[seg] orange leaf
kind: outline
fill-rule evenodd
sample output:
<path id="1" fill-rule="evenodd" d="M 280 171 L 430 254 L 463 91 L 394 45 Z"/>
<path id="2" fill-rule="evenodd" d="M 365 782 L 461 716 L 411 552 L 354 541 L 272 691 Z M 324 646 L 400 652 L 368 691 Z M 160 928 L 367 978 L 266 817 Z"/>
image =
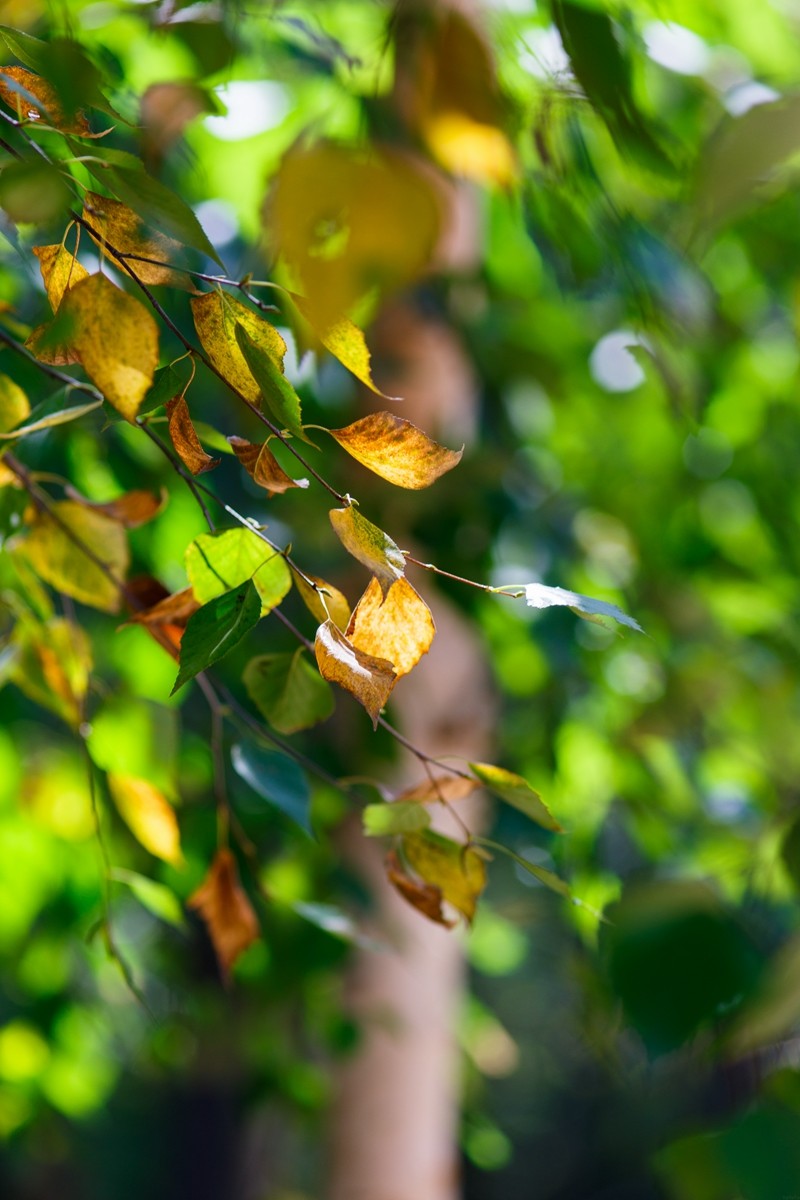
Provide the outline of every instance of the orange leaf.
<path id="1" fill-rule="evenodd" d="M 177 818 L 174 810 L 160 790 L 147 780 L 110 772 L 107 777 L 110 792 L 120 815 L 140 844 L 152 854 L 175 866 L 181 866 L 183 862 Z"/>
<path id="2" fill-rule="evenodd" d="M 386 702 L 396 680 L 395 670 L 390 662 L 356 649 L 339 630 L 331 619 L 318 626 L 315 642 L 315 654 L 321 675 L 330 682 L 335 682 L 349 692 L 364 706 L 376 728 L 381 709 Z"/>
<path id="3" fill-rule="evenodd" d="M 369 415 L 344 428 L 326 431 L 354 458 L 376 474 L 397 486 L 412 489 L 426 488 L 443 474 L 455 467 L 461 459 L 463 450 L 453 451 L 443 447 L 410 422 L 387 412 L 377 412 Z"/>
<path id="4" fill-rule="evenodd" d="M 432 921 L 452 929 L 456 922 L 445 917 L 442 908 L 443 895 L 441 889 L 435 885 L 422 883 L 404 873 L 395 852 L 391 851 L 386 857 L 385 863 L 388 880 L 408 903 Z"/>
<path id="5" fill-rule="evenodd" d="M 378 580 L 373 577 L 352 615 L 345 634 L 356 649 L 376 657 L 388 660 L 393 665 L 397 678 L 409 673 L 422 656 L 428 652 L 435 634 L 435 625 L 429 608 L 405 577 L 394 582 L 384 597 Z"/>
<path id="6" fill-rule="evenodd" d="M 203 882 L 186 902 L 188 906 L 198 911 L 208 929 L 224 978 L 245 949 L 260 936 L 258 919 L 248 898 L 240 883 L 236 862 L 230 850 L 223 847 L 217 851 L 210 869 Z"/>
<path id="7" fill-rule="evenodd" d="M 458 776 L 449 775 L 436 777 L 401 793 L 395 797 L 395 802 L 405 802 L 432 803 L 443 801 L 448 803 L 465 798 L 481 786 L 476 780 Z"/>
<path id="8" fill-rule="evenodd" d="M 203 449 L 192 422 L 185 396 L 181 394 L 172 398 L 166 405 L 170 438 L 177 453 L 192 475 L 197 475 L 215 468 L 222 461 L 212 457 Z"/>
<path id="9" fill-rule="evenodd" d="M 131 621 L 144 626 L 152 633 L 163 647 L 168 650 L 178 662 L 180 644 L 183 632 L 189 619 L 201 606 L 194 596 L 193 589 L 190 587 L 172 595 L 168 595 L 146 609 L 141 609 L 132 614 Z M 169 644 L 165 646 L 164 637 Z"/>
<path id="10" fill-rule="evenodd" d="M 280 494 L 291 488 L 308 488 L 308 479 L 293 480 L 283 470 L 266 443 L 252 443 L 240 437 L 232 436 L 227 439 L 239 461 L 258 485 L 273 493 Z"/>
<path id="11" fill-rule="evenodd" d="M 42 120 L 62 132 L 82 136 L 90 133 L 90 125 L 84 114 L 78 111 L 69 119 L 65 113 L 54 88 L 45 80 L 22 67 L 5 65 L 0 70 L 0 99 L 23 120 Z"/>

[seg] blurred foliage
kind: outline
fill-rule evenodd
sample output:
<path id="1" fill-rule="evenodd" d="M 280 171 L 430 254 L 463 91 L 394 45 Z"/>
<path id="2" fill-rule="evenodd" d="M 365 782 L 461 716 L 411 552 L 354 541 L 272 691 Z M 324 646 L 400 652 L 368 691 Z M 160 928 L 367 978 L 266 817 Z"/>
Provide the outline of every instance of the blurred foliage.
<path id="1" fill-rule="evenodd" d="M 366 326 L 386 292 L 398 291 L 429 326 L 451 330 L 480 381 L 479 432 L 459 465 L 429 492 L 404 494 L 357 476 L 366 512 L 450 573 L 504 587 L 537 579 L 621 604 L 646 630 L 646 637 L 437 579 L 486 643 L 500 706 L 497 759 L 532 782 L 566 832 L 535 828 L 521 811 L 499 806 L 492 836 L 537 868 L 569 880 L 572 906 L 508 858 L 497 857 L 467 945 L 475 983 L 463 1015 L 465 1195 L 544 1200 L 771 1200 L 797 1191 L 800 1112 L 796 1033 L 800 1012 L 798 773 L 798 507 L 789 484 L 800 433 L 798 402 L 798 12 L 768 0 L 560 0 L 487 4 L 476 27 L 427 5 L 334 0 L 252 6 L 4 1 L 8 59 L 26 62 L 24 32 L 43 39 L 65 122 L 87 105 L 104 113 L 92 120 L 189 205 L 232 279 L 270 279 L 317 296 L 317 325 L 345 305 Z M 195 907 L 218 837 L 208 706 L 196 688 L 170 696 L 176 665 L 140 626 L 79 606 L 91 650 L 70 635 L 75 605 L 47 592 L 22 555 L 0 555 L 4 631 L 0 750 L 0 1191 L 11 1197 L 310 1196 L 320 1194 L 319 1128 L 329 1091 L 329 1064 L 359 1039 L 340 1009 L 341 973 L 368 899 L 340 865 L 331 836 L 353 802 L 316 775 L 305 794 L 282 756 L 255 737 L 239 648 L 222 673 L 244 708 L 228 779 L 234 818 L 246 836 L 241 876 L 263 932 L 236 961 L 227 991 Z M 98 505 L 137 488 L 168 495 L 156 519 L 129 533 L 135 567 L 176 592 L 187 586 L 183 551 L 206 527 L 197 504 L 155 447 L 129 423 L 96 411 L 25 438 L 18 453 L 48 487 L 64 480 Z M 258 423 L 234 427 L 218 382 L 199 372 L 190 394 L 196 431 L 222 463 L 210 479 L 218 492 L 348 595 L 364 582 L 331 539 L 323 492 L 292 490 L 268 502 L 219 434 L 259 435 Z M 22 172 L 13 161 L 19 130 L 2 131 L 0 271 L 4 328 L 20 339 L 47 314 L 34 246 L 61 241 L 66 202 L 41 165 Z M 288 303 L 263 291 L 288 342 L 287 371 L 310 421 L 337 428 L 364 415 L 358 383 L 319 344 Z M 384 776 L 393 742 L 340 697 L 331 722 L 288 737 L 330 776 Z M 91 777 L 95 767 L 147 784 L 178 817 L 182 850 L 137 831 Z M 475 253 L 458 266 L 428 259 L 448 214 L 425 187 L 430 172 L 454 177 L 476 211 Z M 1 368 L 30 398 L 31 420 L 78 402 L 5 348 Z M 102 140 L 70 143 L 84 188 L 126 183 L 126 166 Z M 143 406 L 166 432 L 161 406 L 186 385 L 191 371 L 166 333 L 163 376 Z M 26 496 L 2 478 L 0 530 L 13 549 Z M 271 617 L 258 648 L 290 668 L 298 645 Z M 159 291 L 169 318 L 191 332 L 185 296 Z M 327 475 L 342 492 L 351 469 L 325 447 Z M 397 366 L 375 343 L 372 368 L 378 388 Z M 292 621 L 314 635 L 295 592 L 285 604 Z M 35 132 L 48 154 L 64 155 L 60 134 Z M 158 203 L 129 182 L 124 202 Z M 88 717 L 74 701 L 90 671 Z M 80 259 L 93 271 L 99 260 L 85 236 Z M 3 384 L 2 413 L 13 411 L 15 392 Z M 60 672 L 35 649 L 53 647 Z"/>

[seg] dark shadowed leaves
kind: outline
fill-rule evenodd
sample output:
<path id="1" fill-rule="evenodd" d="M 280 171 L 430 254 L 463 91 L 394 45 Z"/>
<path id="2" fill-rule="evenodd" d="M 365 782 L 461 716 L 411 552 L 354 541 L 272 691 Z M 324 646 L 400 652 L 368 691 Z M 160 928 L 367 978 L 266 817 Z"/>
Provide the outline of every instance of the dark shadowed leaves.
<path id="1" fill-rule="evenodd" d="M 231 751 L 231 762 L 237 774 L 258 796 L 291 820 L 310 836 L 312 832 L 310 822 L 310 792 L 307 778 L 297 762 L 286 754 L 262 748 L 251 741 L 234 745 Z"/>
<path id="2" fill-rule="evenodd" d="M 243 675 L 243 682 L 251 699 L 270 725 L 284 734 L 291 734 L 310 727 L 328 718 L 334 712 L 334 699 L 330 687 L 305 657 L 305 652 L 302 647 L 293 653 L 276 653 L 259 656 L 248 663 Z"/>

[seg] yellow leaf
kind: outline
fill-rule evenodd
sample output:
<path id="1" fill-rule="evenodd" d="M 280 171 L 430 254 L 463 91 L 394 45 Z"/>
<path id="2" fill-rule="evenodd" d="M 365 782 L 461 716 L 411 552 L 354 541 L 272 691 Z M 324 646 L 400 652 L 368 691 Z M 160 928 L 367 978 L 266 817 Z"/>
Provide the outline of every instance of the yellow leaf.
<path id="1" fill-rule="evenodd" d="M 395 580 L 403 576 L 405 569 L 405 557 L 392 539 L 379 528 L 362 516 L 354 504 L 345 508 L 330 510 L 329 517 L 333 528 L 348 553 L 366 566 L 379 581 L 384 595 Z"/>
<path id="2" fill-rule="evenodd" d="M 69 118 L 65 113 L 54 88 L 45 80 L 20 66 L 5 65 L 0 68 L 0 96 L 5 104 L 23 120 L 43 121 L 64 133 L 84 135 L 90 132 L 90 126 L 84 114 L 78 111 Z"/>
<path id="3" fill-rule="evenodd" d="M 517 173 L 516 157 L 506 134 L 496 126 L 476 121 L 464 113 L 450 110 L 433 115 L 424 123 L 424 136 L 433 155 L 449 172 L 482 182 L 491 182 L 501 185 L 513 183 Z"/>
<path id="4" fill-rule="evenodd" d="M 440 889 L 444 899 L 471 921 L 475 913 L 477 901 L 486 884 L 486 870 L 484 861 L 476 851 L 427 830 L 419 833 L 405 835 L 402 840 L 403 853 L 408 863 L 424 882 Z"/>
<path id="5" fill-rule="evenodd" d="M 150 313 L 139 301 L 116 286 L 104 275 L 97 273 L 72 286 L 64 298 L 60 311 L 65 312 L 76 322 L 71 344 L 86 372 L 112 406 L 132 423 L 145 396 L 151 386 L 158 361 L 158 326 Z"/>
<path id="6" fill-rule="evenodd" d="M 123 203 L 88 191 L 84 197 L 83 218 L 89 227 L 90 234 L 103 253 L 107 254 L 106 245 L 123 254 L 137 256 L 125 262 L 124 269 L 146 284 L 162 284 L 192 290 L 190 279 L 184 272 L 173 270 L 170 266 L 141 261 L 145 257 L 166 265 L 180 258 L 182 251 L 180 243 L 158 231 L 148 229 L 137 214 Z M 122 265 L 113 256 L 107 255 L 118 268 Z"/>
<path id="7" fill-rule="evenodd" d="M 308 488 L 308 479 L 293 480 L 283 470 L 266 443 L 252 443 L 240 437 L 232 436 L 227 439 L 240 463 L 258 485 L 275 494 L 280 494 L 291 488 Z"/>
<path id="8" fill-rule="evenodd" d="M 9 677 L 21 691 L 36 703 L 55 712 L 75 729 L 82 721 L 82 702 L 87 692 L 92 662 L 91 648 L 87 635 L 79 626 L 63 618 L 56 617 L 40 624 L 32 621 L 19 621 L 15 627 L 10 643 L 15 652 Z"/>
<path id="9" fill-rule="evenodd" d="M 120 586 L 124 581 L 129 564 L 129 552 L 127 538 L 123 527 L 116 521 L 76 502 L 67 500 L 52 504 L 52 516 L 46 512 L 38 514 L 30 531 L 19 538 L 16 544 L 39 576 L 57 590 L 95 608 L 110 612 L 118 612 L 121 599 Z M 103 571 L 94 558 L 104 563 L 107 569 Z"/>
<path id="10" fill-rule="evenodd" d="M 464 451 L 452 451 L 438 444 L 410 422 L 387 412 L 377 412 L 369 415 L 343 428 L 327 431 L 351 456 L 379 476 L 398 486 L 410 489 L 419 489 L 427 487 L 443 474 L 457 465 Z"/>
<path id="11" fill-rule="evenodd" d="M 178 823 L 175 812 L 160 790 L 146 780 L 121 774 L 109 773 L 107 777 L 110 792 L 120 815 L 141 845 L 155 856 L 175 866 L 183 865 Z"/>
<path id="12" fill-rule="evenodd" d="M 402 578 L 393 583 L 384 597 L 378 580 L 374 576 L 352 615 L 345 635 L 356 649 L 391 663 L 398 678 L 410 672 L 424 654 L 428 652 L 435 634 L 435 625 L 429 608 L 407 580 Z"/>
<path id="13" fill-rule="evenodd" d="M 185 396 L 181 393 L 168 401 L 166 407 L 169 434 L 173 445 L 182 462 L 194 476 L 213 469 L 220 464 L 221 459 L 214 458 L 205 451 L 199 439 L 192 422 Z"/>
<path id="14" fill-rule="evenodd" d="M 386 399 L 398 399 L 385 395 L 376 385 L 371 374 L 371 355 L 363 331 L 351 321 L 345 317 L 330 325 L 320 325 L 316 318 L 314 308 L 305 297 L 289 292 L 291 300 L 308 323 L 321 344 L 344 366 L 366 386 L 378 395 Z"/>
<path id="15" fill-rule="evenodd" d="M 33 247 L 33 252 L 39 260 L 40 270 L 50 305 L 54 314 L 58 311 L 64 295 L 70 288 L 88 277 L 88 273 L 71 252 L 62 244 Z"/>
<path id="16" fill-rule="evenodd" d="M 30 414 L 30 404 L 24 391 L 10 377 L 0 373 L 0 432 L 7 432 L 21 423 Z"/>
<path id="17" fill-rule="evenodd" d="M 382 708 L 386 702 L 397 678 L 391 663 L 356 649 L 330 619 L 318 627 L 315 642 L 315 654 L 321 675 L 330 682 L 336 683 L 352 694 L 364 707 L 369 714 L 375 729 Z"/>
<path id="18" fill-rule="evenodd" d="M 290 564 L 291 573 L 298 591 L 305 605 L 320 624 L 330 619 L 342 630 L 346 628 L 350 618 L 351 610 L 350 603 L 341 591 L 322 579 L 306 572 L 300 572 Z"/>
<path id="19" fill-rule="evenodd" d="M 386 871 L 389 882 L 409 904 L 435 923 L 451 928 L 457 923 L 447 918 L 442 911 L 443 896 L 440 887 L 415 880 L 403 871 L 396 853 L 392 851 L 386 857 Z"/>
<path id="20" fill-rule="evenodd" d="M 219 290 L 191 298 L 191 305 L 195 327 L 203 347 L 211 361 L 228 383 L 254 405 L 259 402 L 261 392 L 248 367 L 236 338 L 236 324 L 242 325 L 257 346 L 269 354 L 282 372 L 286 343 L 274 327 L 239 301 Z"/>
<path id="21" fill-rule="evenodd" d="M 224 978 L 244 950 L 261 935 L 258 920 L 249 900 L 240 883 L 236 862 L 230 850 L 223 848 L 217 851 L 211 867 L 203 882 L 187 901 L 188 906 L 197 910 L 207 926 Z"/>

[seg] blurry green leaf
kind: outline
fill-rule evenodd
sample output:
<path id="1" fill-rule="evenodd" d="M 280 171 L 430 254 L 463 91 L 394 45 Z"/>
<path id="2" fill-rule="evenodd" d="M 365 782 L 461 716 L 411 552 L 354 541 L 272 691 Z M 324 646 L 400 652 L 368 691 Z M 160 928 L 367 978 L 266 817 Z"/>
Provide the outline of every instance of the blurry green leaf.
<path id="1" fill-rule="evenodd" d="M 309 664 L 302 647 L 293 653 L 278 653 L 259 656 L 248 663 L 243 675 L 243 681 L 251 699 L 268 722 L 281 733 L 290 734 L 308 728 L 328 718 L 335 711 L 332 690 L 316 669 Z"/>
<path id="2" fill-rule="evenodd" d="M 224 656 L 238 644 L 257 623 L 261 615 L 261 603 L 259 595 L 252 581 L 248 580 L 239 587 L 224 593 L 205 604 L 189 618 L 181 640 L 180 655 L 180 669 L 171 694 L 175 693 L 183 684 Z"/>
<path id="3" fill-rule="evenodd" d="M 178 897 L 166 886 L 130 870 L 119 868 L 112 868 L 111 877 L 114 881 L 125 884 L 144 907 L 155 916 L 178 929 L 182 930 L 186 928 L 186 923 Z"/>
<path id="4" fill-rule="evenodd" d="M 313 836 L 310 823 L 310 792 L 308 782 L 304 772 L 292 758 L 276 751 L 267 750 L 251 742 L 235 744 L 231 750 L 231 761 L 234 769 L 243 781 L 259 796 L 295 823 L 309 836 Z"/>
<path id="5" fill-rule="evenodd" d="M 507 803 L 516 808 L 544 828 L 556 832 L 561 832 L 562 828 L 552 815 L 537 793 L 523 777 L 499 767 L 483 763 L 469 763 L 470 769 L 476 777 L 483 784 Z"/>
<path id="6" fill-rule="evenodd" d="M 415 832 L 427 828 L 430 824 L 430 815 L 427 809 L 422 805 L 411 802 L 393 802 L 381 804 L 372 804 L 365 807 L 362 814 L 364 834 L 368 836 L 376 837 Z"/>
<path id="7" fill-rule="evenodd" d="M 72 194 L 61 172 L 46 163 L 38 161 L 31 162 L 14 162 L 0 170 L 0 206 L 15 223 L 45 224 L 58 220 L 66 211 L 72 199 Z"/>

